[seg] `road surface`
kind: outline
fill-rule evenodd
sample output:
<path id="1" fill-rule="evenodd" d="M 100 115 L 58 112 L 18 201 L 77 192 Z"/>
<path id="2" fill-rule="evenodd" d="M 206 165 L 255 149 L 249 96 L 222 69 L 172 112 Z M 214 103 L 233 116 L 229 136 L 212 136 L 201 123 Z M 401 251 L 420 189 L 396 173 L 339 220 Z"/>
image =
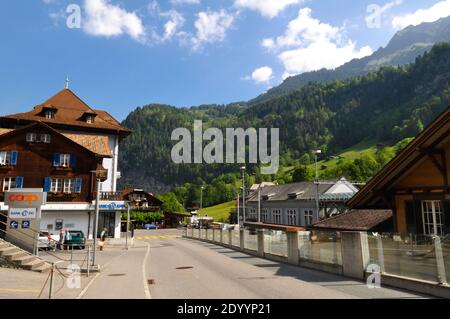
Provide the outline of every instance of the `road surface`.
<path id="1" fill-rule="evenodd" d="M 276 262 L 252 256 L 219 246 L 190 239 L 181 238 L 181 230 L 155 230 L 150 231 L 136 231 L 133 249 L 127 250 L 120 241 L 105 247 L 105 251 L 98 253 L 97 259 L 102 269 L 100 273 L 81 278 L 81 286 L 75 290 L 64 287 L 64 278 L 59 275 L 55 284 L 55 298 L 102 299 L 267 299 L 338 298 L 342 299 L 355 298 L 423 298 L 419 294 L 388 288 L 370 289 L 362 282 L 322 272 Z M 44 286 L 48 275 L 0 268 L 0 298 L 36 298 L 44 285 L 42 298 L 47 298 L 48 285 Z"/>

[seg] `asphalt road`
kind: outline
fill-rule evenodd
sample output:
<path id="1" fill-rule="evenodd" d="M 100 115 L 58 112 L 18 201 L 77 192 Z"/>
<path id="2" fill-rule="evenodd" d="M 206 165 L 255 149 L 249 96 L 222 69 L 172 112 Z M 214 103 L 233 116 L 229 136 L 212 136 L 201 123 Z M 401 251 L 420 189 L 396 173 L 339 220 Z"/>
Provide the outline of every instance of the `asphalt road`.
<path id="1" fill-rule="evenodd" d="M 251 256 L 223 247 L 188 239 L 176 238 L 157 238 L 147 239 L 138 233 L 142 241 L 150 244 L 150 256 L 147 267 L 147 277 L 155 282 L 149 286 L 151 297 L 156 299 L 173 298 L 179 299 L 216 298 L 222 299 L 233 298 L 265 299 L 278 298 L 294 299 L 315 298 L 419 298 L 417 294 L 387 288 L 375 289 L 369 289 L 364 283 L 330 274 L 275 262 Z M 157 232 L 158 235 L 172 235 L 178 233 L 171 230 L 166 231 L 162 230 Z"/>
<path id="2" fill-rule="evenodd" d="M 284 298 L 288 299 L 317 298 L 338 298 L 342 299 L 353 298 L 422 298 L 417 294 L 388 288 L 370 289 L 364 283 L 335 275 L 275 262 L 251 256 L 223 247 L 194 240 L 181 238 L 181 232 L 176 230 L 160 230 L 156 231 L 137 231 L 133 249 L 126 250 L 120 241 L 106 246 L 104 252 L 98 252 L 98 259 L 102 271 L 89 277 L 82 277 L 82 285 L 77 289 L 68 289 L 61 278 L 55 285 L 56 291 L 55 298 L 102 299 L 259 299 Z M 36 298 L 49 275 L 0 268 L 0 298 Z"/>

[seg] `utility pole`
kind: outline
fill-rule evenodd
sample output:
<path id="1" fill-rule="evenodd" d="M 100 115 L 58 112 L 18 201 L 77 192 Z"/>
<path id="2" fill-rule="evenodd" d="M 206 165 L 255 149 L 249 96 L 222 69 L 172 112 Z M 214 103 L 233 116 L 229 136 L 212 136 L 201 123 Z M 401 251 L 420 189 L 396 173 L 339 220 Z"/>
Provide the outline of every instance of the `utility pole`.
<path id="1" fill-rule="evenodd" d="M 245 223 L 246 218 L 245 201 L 246 196 L 245 193 L 245 175 L 246 167 L 244 166 L 241 167 L 242 173 L 242 181 L 243 185 L 242 189 L 243 189 L 242 203 L 243 211 L 243 223 Z"/>
<path id="2" fill-rule="evenodd" d="M 240 225 L 240 188 L 237 193 L 237 224 Z"/>
<path id="3" fill-rule="evenodd" d="M 93 240 L 93 251 L 92 266 L 96 265 L 95 264 L 96 253 L 97 247 L 97 239 L 98 227 L 99 211 L 100 191 L 100 179 L 98 178 L 96 179 L 97 183 L 96 200 L 95 208 L 95 212 Z"/>
<path id="4" fill-rule="evenodd" d="M 261 223 L 261 183 L 258 188 L 258 223 Z"/>
<path id="5" fill-rule="evenodd" d="M 321 150 L 316 150 L 315 152 L 314 150 L 315 160 L 315 175 L 316 193 L 316 215 L 318 219 L 319 217 L 320 204 L 319 201 L 319 182 L 318 163 L 318 155 L 322 153 Z"/>

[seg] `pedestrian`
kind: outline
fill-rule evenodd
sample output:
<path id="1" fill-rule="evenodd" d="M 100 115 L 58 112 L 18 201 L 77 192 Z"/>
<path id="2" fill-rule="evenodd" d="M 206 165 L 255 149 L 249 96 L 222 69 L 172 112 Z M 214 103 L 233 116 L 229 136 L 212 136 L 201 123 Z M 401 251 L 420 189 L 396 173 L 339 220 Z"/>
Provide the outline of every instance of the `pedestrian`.
<path id="1" fill-rule="evenodd" d="M 62 229 L 61 228 L 59 235 L 60 236 L 59 238 L 58 249 L 60 250 L 64 250 L 65 234 L 64 230 Z"/>
<path id="2" fill-rule="evenodd" d="M 102 232 L 101 232 L 99 245 L 100 247 L 100 251 L 104 251 L 103 250 L 105 243 L 107 234 L 107 230 L 105 227 Z"/>

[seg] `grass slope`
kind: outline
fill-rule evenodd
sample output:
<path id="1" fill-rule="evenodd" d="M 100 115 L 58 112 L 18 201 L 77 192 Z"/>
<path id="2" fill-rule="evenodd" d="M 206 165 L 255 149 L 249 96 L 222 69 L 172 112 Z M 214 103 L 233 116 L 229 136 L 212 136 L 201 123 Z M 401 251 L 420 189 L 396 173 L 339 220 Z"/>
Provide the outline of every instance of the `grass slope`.
<path id="1" fill-rule="evenodd" d="M 230 213 L 231 210 L 235 208 L 235 202 L 231 201 L 214 206 L 206 208 L 203 209 L 201 213 L 202 216 L 206 215 L 209 217 L 213 217 L 215 222 L 224 222 L 228 220 Z"/>

